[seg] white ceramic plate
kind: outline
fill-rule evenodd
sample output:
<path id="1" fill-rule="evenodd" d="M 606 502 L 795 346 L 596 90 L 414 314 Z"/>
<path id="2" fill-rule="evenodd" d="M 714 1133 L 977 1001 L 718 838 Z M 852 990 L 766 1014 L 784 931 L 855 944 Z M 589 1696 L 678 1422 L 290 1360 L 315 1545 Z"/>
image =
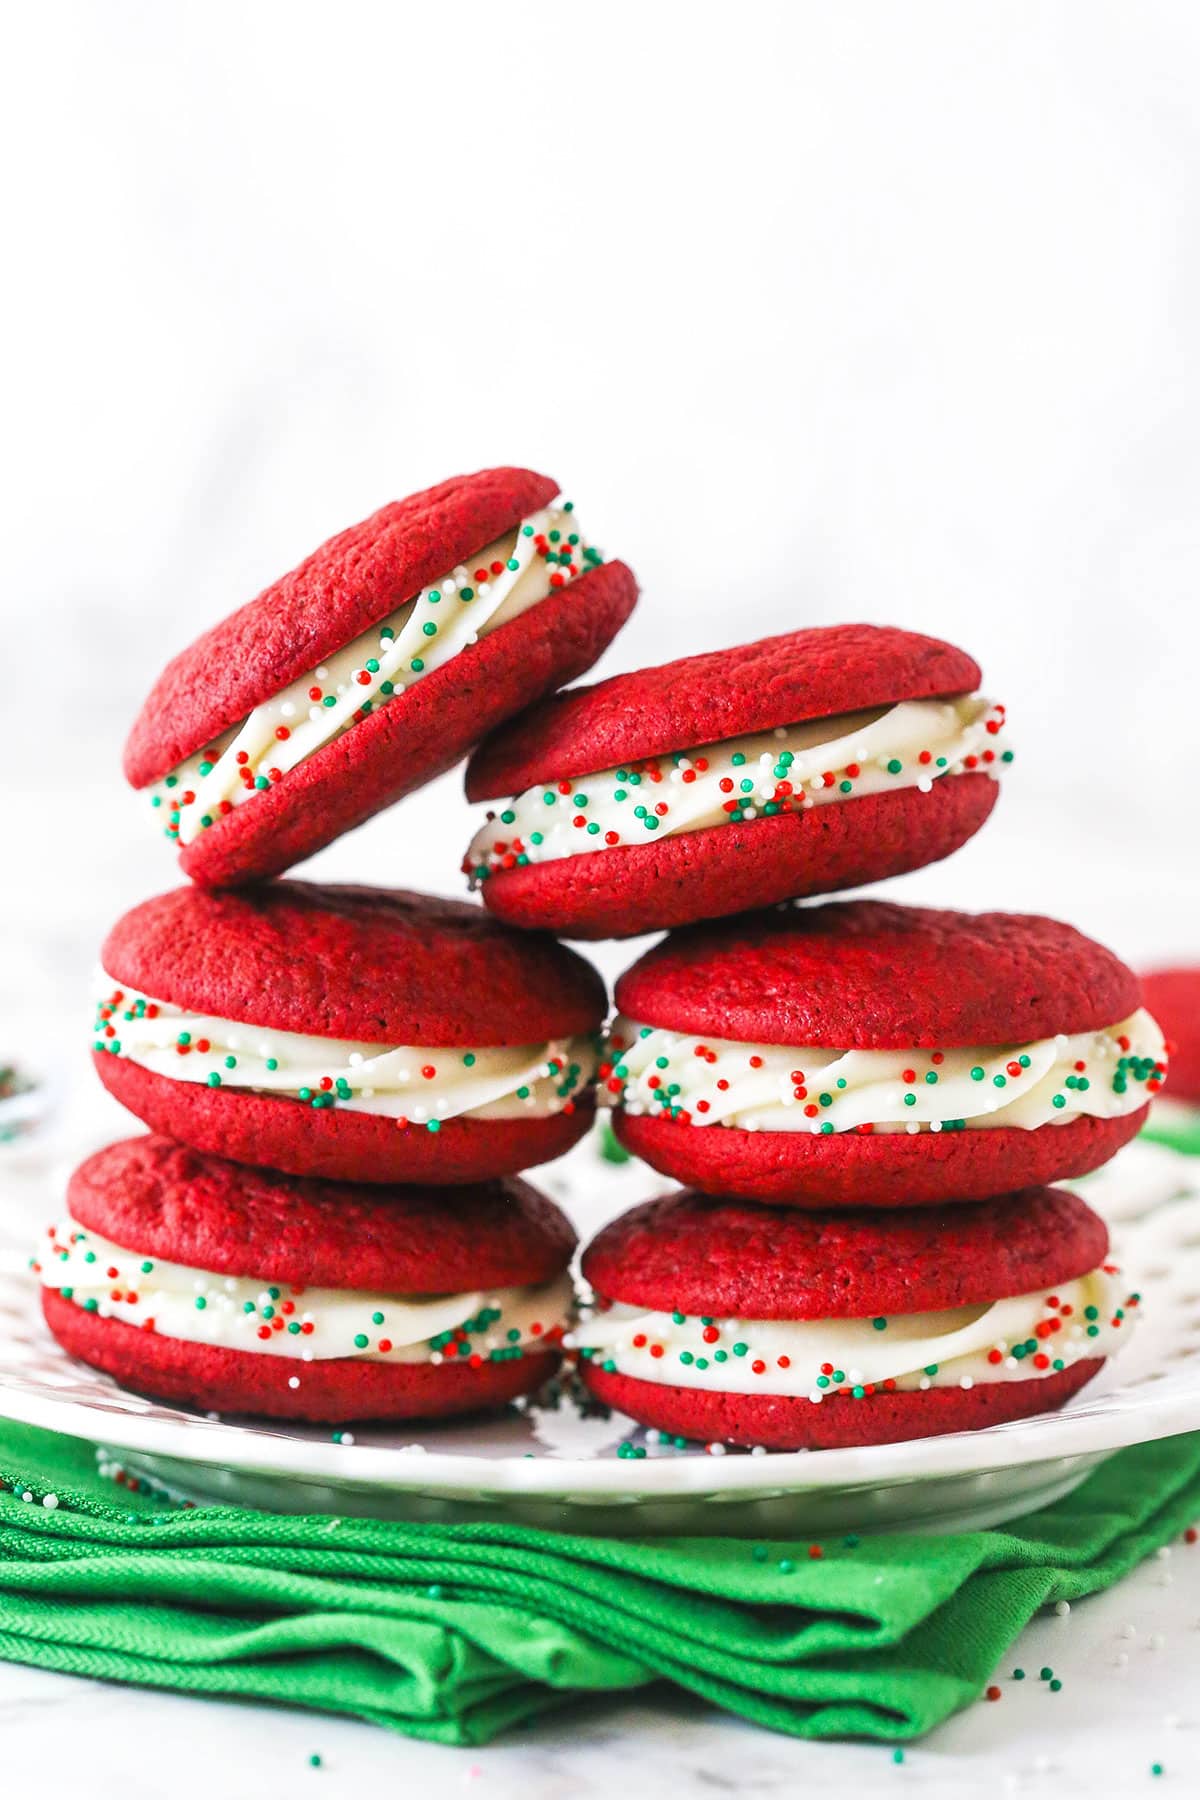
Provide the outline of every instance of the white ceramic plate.
<path id="1" fill-rule="evenodd" d="M 886 1446 L 804 1453 L 711 1454 L 698 1444 L 682 1450 L 652 1442 L 626 1419 L 584 1417 L 570 1399 L 512 1409 L 503 1417 L 428 1428 L 360 1429 L 352 1442 L 333 1442 L 331 1431 L 207 1417 L 130 1394 L 64 1354 L 45 1329 L 21 1255 L 12 1250 L 0 1263 L 0 1414 L 104 1445 L 110 1458 L 182 1495 L 290 1510 L 423 1518 L 501 1517 L 581 1531 L 812 1534 L 877 1529 L 966 1529 L 1016 1516 L 1067 1492 L 1099 1461 L 1119 1447 L 1200 1428 L 1200 1165 L 1161 1147 L 1138 1142 L 1083 1189 L 1113 1223 L 1115 1253 L 1145 1298 L 1145 1315 L 1122 1354 L 1064 1411 L 979 1431 Z M 629 1442 L 646 1447 L 644 1458 L 617 1454 Z"/>

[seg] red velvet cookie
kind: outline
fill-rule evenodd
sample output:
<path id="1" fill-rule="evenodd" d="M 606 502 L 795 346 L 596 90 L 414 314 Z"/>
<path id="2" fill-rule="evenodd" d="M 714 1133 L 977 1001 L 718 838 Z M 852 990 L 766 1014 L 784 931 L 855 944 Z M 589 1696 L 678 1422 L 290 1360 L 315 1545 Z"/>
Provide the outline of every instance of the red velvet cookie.
<path id="1" fill-rule="evenodd" d="M 850 625 L 806 629 L 624 675 L 551 698 L 493 734 L 473 755 L 466 774 L 469 800 L 516 796 L 477 833 L 463 865 L 493 911 L 510 922 L 581 938 L 628 936 L 893 876 L 940 859 L 962 845 L 987 818 L 997 796 L 995 777 L 1012 755 L 1002 740 L 1003 711 L 975 693 L 981 674 L 972 657 L 939 640 L 889 627 Z"/>
<path id="2" fill-rule="evenodd" d="M 622 562 L 606 563 L 585 542 L 552 480 L 527 470 L 500 468 L 460 477 L 386 507 L 328 541 L 290 573 L 210 630 L 168 664 L 146 701 L 126 743 L 124 770 L 134 788 L 149 788 L 167 833 L 180 847 L 183 872 L 207 886 L 235 885 L 283 871 L 453 765 L 492 727 L 591 666 L 628 617 L 638 594 L 633 574 Z"/>
<path id="3" fill-rule="evenodd" d="M 296 1174 L 351 1181 L 457 1184 L 510 1173 L 560 1155 L 591 1122 L 595 1041 L 607 1004 L 601 978 L 581 957 L 548 940 L 508 931 L 475 906 L 403 892 L 282 882 L 234 894 L 183 888 L 141 904 L 118 921 L 102 949 L 93 1048 L 97 1071 L 110 1091 L 153 1129 L 203 1151 Z"/>
<path id="4" fill-rule="evenodd" d="M 752 1206 L 684 1191 L 633 1209 L 604 1228 L 584 1254 L 583 1271 L 598 1297 L 596 1310 L 573 1334 L 585 1383 L 598 1398 L 644 1424 L 684 1436 L 780 1449 L 823 1448 L 894 1441 L 969 1429 L 1058 1407 L 1090 1378 L 1127 1333 L 1139 1296 L 1125 1294 L 1108 1256 L 1108 1229 L 1083 1201 L 1063 1191 L 1038 1188 L 956 1211 L 803 1213 Z"/>
<path id="5" fill-rule="evenodd" d="M 1171 1099 L 1200 1106 L 1200 967 L 1175 967 L 1143 974 L 1141 983 L 1144 1004 L 1156 1017 L 1171 1044 Z"/>
<path id="6" fill-rule="evenodd" d="M 621 1141 L 659 1170 L 706 1192 L 800 1206 L 901 1206 L 977 1199 L 1083 1173 L 1097 1166 L 1137 1132 L 1166 1072 L 1163 1036 L 1139 1004 L 1138 980 L 1111 952 L 1058 921 L 1035 916 L 938 912 L 870 901 L 805 908 L 790 906 L 672 935 L 641 958 L 618 981 L 610 1050 L 601 1068 Z"/>
<path id="7" fill-rule="evenodd" d="M 117 1143 L 86 1160 L 68 1184 L 68 1218 L 50 1228 L 36 1259 L 47 1323 L 67 1349 L 136 1390 L 200 1408 L 312 1420 L 444 1416 L 493 1405 L 537 1388 L 557 1366 L 559 1342 L 570 1312 L 569 1264 L 575 1236 L 560 1209 L 519 1179 L 462 1188 L 449 1210 L 439 1189 L 372 1189 L 291 1178 L 200 1154 L 153 1135 Z"/>

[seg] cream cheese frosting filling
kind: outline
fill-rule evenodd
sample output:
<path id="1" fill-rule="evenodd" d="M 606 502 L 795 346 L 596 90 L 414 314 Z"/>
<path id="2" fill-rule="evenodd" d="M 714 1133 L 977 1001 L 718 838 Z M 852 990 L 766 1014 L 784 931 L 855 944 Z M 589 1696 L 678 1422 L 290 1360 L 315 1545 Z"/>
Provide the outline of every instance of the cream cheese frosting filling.
<path id="1" fill-rule="evenodd" d="M 572 1109 L 578 1097 L 589 1089 L 599 1059 L 594 1039 L 584 1035 L 519 1046 L 441 1047 L 381 1045 L 275 1030 L 201 1014 L 143 995 L 101 973 L 97 981 L 93 1049 L 132 1061 L 152 1072 L 176 1081 L 288 1098 L 317 1110 L 341 1108 L 377 1114 L 433 1131 L 452 1118 L 499 1120 L 548 1117 Z"/>
<path id="2" fill-rule="evenodd" d="M 836 1049 L 732 1042 L 711 1036 L 698 1037 L 649 1026 L 619 1015 L 613 1023 L 599 1072 L 601 1101 L 633 1115 L 658 1115 L 696 1126 L 722 1125 L 747 1130 L 829 1133 L 848 1131 L 941 1131 L 1003 1126 L 1030 1130 L 1087 1116 L 1108 1119 L 1133 1113 L 1157 1093 L 1165 1077 L 1167 1056 L 1162 1033 L 1145 1009 L 1106 1028 L 1011 1046 L 888 1050 Z"/>
<path id="3" fill-rule="evenodd" d="M 320 1287 L 302 1287 L 260 1278 L 213 1274 L 121 1247 L 67 1218 L 50 1226 L 30 1264 L 41 1284 L 89 1312 L 171 1338 L 197 1344 L 307 1361 L 347 1358 L 435 1364 L 460 1359 L 507 1360 L 557 1347 L 574 1311 L 573 1288 L 567 1272 L 547 1284 L 431 1296 L 396 1296 Z"/>
<path id="4" fill-rule="evenodd" d="M 1111 1356 L 1129 1333 L 1141 1296 L 1127 1293 L 1116 1264 L 1109 1264 L 1052 1290 L 947 1310 L 862 1319 L 776 1320 L 760 1321 L 666 1313 L 615 1303 L 581 1320 L 566 1343 L 605 1370 L 669 1386 L 809 1399 L 816 1404 L 837 1395 L 861 1400 L 878 1391 L 906 1391 L 1048 1377 L 1081 1360 Z"/>
<path id="5" fill-rule="evenodd" d="M 527 789 L 498 814 L 491 812 L 469 847 L 463 868 L 476 885 L 498 870 L 611 848 L 641 844 L 659 838 L 912 787 L 927 793 L 941 777 L 974 771 L 995 776 L 1014 754 L 1003 742 L 1004 708 L 977 694 L 946 700 L 905 701 L 889 707 L 819 719 L 634 762 L 567 781 L 549 781 Z"/>
<path id="6" fill-rule="evenodd" d="M 560 498 L 454 569 L 251 712 L 243 722 L 177 765 L 151 792 L 151 806 L 165 810 L 167 835 L 184 846 L 220 818 L 278 781 L 308 757 L 492 631 L 508 623 L 604 560 L 578 533 L 571 503 Z"/>

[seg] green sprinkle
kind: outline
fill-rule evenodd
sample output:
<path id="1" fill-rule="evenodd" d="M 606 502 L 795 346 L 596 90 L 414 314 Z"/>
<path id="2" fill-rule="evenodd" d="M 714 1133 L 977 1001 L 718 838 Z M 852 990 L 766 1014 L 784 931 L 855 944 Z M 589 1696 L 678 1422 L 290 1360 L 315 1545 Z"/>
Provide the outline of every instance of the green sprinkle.
<path id="1" fill-rule="evenodd" d="M 197 1295 L 194 1302 L 196 1310 L 201 1311 L 205 1310 L 207 1306 L 207 1299 L 202 1295 Z"/>
<path id="2" fill-rule="evenodd" d="M 366 1335 L 362 1333 L 355 1334 L 354 1341 L 355 1348 L 363 1349 L 367 1348 L 369 1340 Z"/>

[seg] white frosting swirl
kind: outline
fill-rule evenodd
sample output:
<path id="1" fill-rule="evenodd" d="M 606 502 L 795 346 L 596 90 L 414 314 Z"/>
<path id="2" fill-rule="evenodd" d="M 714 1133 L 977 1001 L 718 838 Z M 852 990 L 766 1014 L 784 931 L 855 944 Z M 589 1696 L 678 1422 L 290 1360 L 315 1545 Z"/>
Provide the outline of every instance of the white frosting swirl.
<path id="1" fill-rule="evenodd" d="M 556 1347 L 573 1314 L 573 1290 L 568 1272 L 545 1285 L 433 1296 L 395 1296 L 319 1287 L 299 1287 L 262 1278 L 227 1276 L 198 1270 L 118 1246 L 67 1218 L 48 1228 L 31 1264 L 42 1285 L 100 1316 L 186 1342 L 308 1361 L 348 1358 L 434 1364 L 459 1359 L 501 1360 Z"/>
<path id="2" fill-rule="evenodd" d="M 1047 1377 L 1079 1361 L 1113 1354 L 1129 1334 L 1141 1296 L 1126 1294 L 1112 1263 L 1053 1290 L 937 1312 L 891 1315 L 886 1318 L 753 1321 L 662 1313 L 616 1303 L 579 1323 L 567 1341 L 607 1370 L 669 1386 L 802 1398 L 818 1403 L 835 1395 L 863 1398 L 870 1389 L 912 1390 Z"/>
<path id="3" fill-rule="evenodd" d="M 588 1091 L 598 1060 L 593 1039 L 579 1036 L 522 1046 L 433 1048 L 426 1046 L 389 1046 L 275 1030 L 191 1012 L 118 983 L 101 971 L 97 981 L 93 1047 L 173 1080 L 289 1098 L 318 1110 L 338 1108 L 379 1114 L 435 1131 L 442 1121 L 458 1117 L 495 1120 L 548 1117 L 573 1108 L 576 1098 Z"/>
<path id="4" fill-rule="evenodd" d="M 546 781 L 524 791 L 498 814 L 491 813 L 470 844 L 464 866 L 476 885 L 496 870 L 616 847 L 648 843 L 660 838 L 911 787 L 927 792 L 940 777 L 974 771 L 995 776 L 1013 755 L 1003 744 L 1004 709 L 977 694 L 948 700 L 907 701 L 885 708 L 819 719 L 634 762 L 567 781 Z"/>
<path id="5" fill-rule="evenodd" d="M 1107 1028 L 1015 1045 L 937 1049 L 862 1050 L 744 1043 L 677 1033 L 617 1016 L 600 1070 L 602 1102 L 635 1114 L 660 1114 L 694 1126 L 722 1125 L 747 1130 L 824 1133 L 861 1130 L 917 1132 L 1000 1126 L 1034 1129 L 1087 1116 L 1107 1119 L 1128 1115 L 1154 1096 L 1165 1078 L 1167 1055 L 1161 1031 L 1144 1009 Z"/>
<path id="6" fill-rule="evenodd" d="M 279 779 L 313 753 L 490 632 L 511 621 L 603 560 L 579 535 L 570 503 L 559 500 L 523 521 L 514 530 L 425 589 L 313 669 L 255 708 L 243 723 L 179 764 L 150 790 L 152 805 L 167 812 L 166 835 L 187 846 L 208 826 Z"/>

